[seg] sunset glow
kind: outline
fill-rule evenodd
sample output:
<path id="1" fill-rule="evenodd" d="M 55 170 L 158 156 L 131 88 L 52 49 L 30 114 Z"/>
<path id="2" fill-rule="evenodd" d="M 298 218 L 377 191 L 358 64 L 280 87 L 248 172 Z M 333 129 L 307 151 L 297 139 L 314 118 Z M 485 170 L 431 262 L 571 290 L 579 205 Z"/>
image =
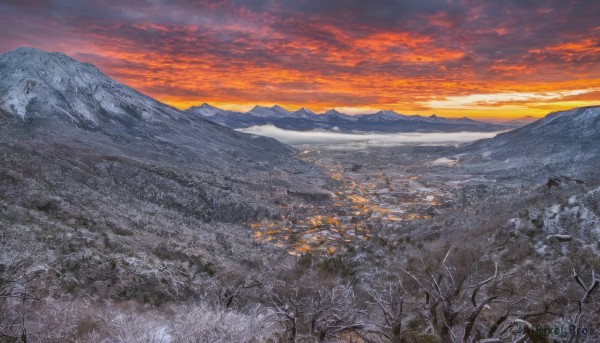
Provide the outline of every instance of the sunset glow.
<path id="1" fill-rule="evenodd" d="M 593 0 L 571 1 L 368 1 L 289 1 L 263 0 L 241 1 L 213 0 L 193 1 L 125 1 L 109 5 L 102 1 L 24 1 L 0 4 L 0 54 L 23 45 L 64 52 L 76 59 L 92 63 L 109 76 L 161 101 L 182 109 L 206 102 L 225 109 L 248 110 L 254 105 L 280 105 L 292 111 L 304 106 L 318 113 L 334 107 L 352 113 L 388 109 L 407 114 L 436 114 L 445 116 L 494 117 L 541 116 L 551 111 L 600 104 L 600 2 Z"/>

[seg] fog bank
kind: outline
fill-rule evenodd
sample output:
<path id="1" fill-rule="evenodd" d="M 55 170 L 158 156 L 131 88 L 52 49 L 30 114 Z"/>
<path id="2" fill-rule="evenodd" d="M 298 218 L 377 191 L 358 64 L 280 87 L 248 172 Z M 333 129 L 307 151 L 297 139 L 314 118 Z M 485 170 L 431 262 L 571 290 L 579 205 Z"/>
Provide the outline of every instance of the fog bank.
<path id="1" fill-rule="evenodd" d="M 315 130 L 309 131 L 297 131 L 281 129 L 271 125 L 266 125 L 262 126 L 255 126 L 237 130 L 243 132 L 263 136 L 271 137 L 289 145 L 322 144 L 340 145 L 343 144 L 349 147 L 380 146 L 417 145 L 451 145 L 470 142 L 475 140 L 493 137 L 501 132 L 465 132 L 443 133 L 423 133 L 419 132 L 405 133 L 343 133 L 339 132 Z"/>

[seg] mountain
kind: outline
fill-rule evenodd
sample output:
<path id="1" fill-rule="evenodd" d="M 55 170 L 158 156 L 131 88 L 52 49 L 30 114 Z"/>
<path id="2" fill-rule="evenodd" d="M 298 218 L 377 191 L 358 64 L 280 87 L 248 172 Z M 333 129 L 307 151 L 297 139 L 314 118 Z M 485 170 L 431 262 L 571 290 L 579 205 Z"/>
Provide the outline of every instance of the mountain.
<path id="1" fill-rule="evenodd" d="M 25 120 L 52 118 L 60 118 L 82 128 L 100 128 L 105 125 L 119 127 L 131 127 L 142 122 L 155 123 L 182 120 L 191 120 L 185 114 L 141 94 L 133 89 L 120 84 L 108 78 L 92 65 L 77 62 L 62 53 L 49 53 L 29 48 L 20 48 L 0 56 L 0 109 L 3 113 Z"/>
<path id="2" fill-rule="evenodd" d="M 505 121 L 500 121 L 496 119 L 491 118 L 487 118 L 477 119 L 480 121 L 505 126 L 509 128 L 516 128 L 524 126 L 536 121 L 536 120 L 541 119 L 536 117 L 530 116 L 523 116 L 525 117 L 520 117 L 513 119 Z"/>
<path id="3" fill-rule="evenodd" d="M 465 147 L 463 159 L 469 158 L 476 169 L 486 164 L 486 168 L 508 174 L 511 170 L 542 169 L 550 172 L 554 171 L 581 176 L 594 171 L 600 160 L 600 106 L 590 106 L 555 112 L 549 114 L 543 118 L 520 128 L 500 134 L 493 138 L 477 141 Z"/>
<path id="4" fill-rule="evenodd" d="M 343 123 L 346 128 L 389 125 L 423 128 L 480 125 L 470 120 L 400 115 L 390 111 L 348 117 L 334 110 L 320 116 L 305 110 L 292 112 L 276 106 L 255 108 L 246 115 L 202 105 L 185 112 L 169 107 L 111 79 L 93 67 L 60 54 L 20 48 L 0 57 L 0 293 L 1 341 L 114 341 L 197 341 L 197 337 L 212 337 L 214 341 L 253 342 L 311 340 L 400 341 L 505 341 L 515 338 L 513 324 L 553 327 L 572 325 L 590 331 L 580 341 L 597 341 L 598 312 L 595 271 L 599 260 L 600 218 L 599 160 L 600 156 L 600 106 L 555 113 L 522 128 L 464 146 L 402 146 L 339 150 L 317 147 L 297 154 L 322 170 L 295 159 L 297 151 L 274 140 L 240 133 L 202 118 L 218 118 L 279 123 L 292 126 Z M 576 177 L 593 169 L 597 178 Z M 539 183 L 535 178 L 564 174 Z M 335 194 L 320 189 L 325 181 Z"/>
<path id="5" fill-rule="evenodd" d="M 262 118 L 283 117 L 287 117 L 292 114 L 280 106 L 266 107 L 260 106 L 257 105 L 247 113 L 255 117 Z"/>
<path id="6" fill-rule="evenodd" d="M 203 105 L 191 107 L 189 110 L 197 113 L 201 116 L 204 117 L 213 117 L 217 114 L 218 114 L 223 111 L 222 110 L 216 107 L 210 105 L 206 103 L 201 104 Z"/>
<path id="7" fill-rule="evenodd" d="M 255 246 L 248 229 L 240 225 L 245 221 L 282 216 L 279 202 L 326 198 L 331 194 L 321 189 L 323 178 L 321 172 L 295 158 L 295 150 L 272 139 L 240 133 L 161 103 L 109 78 L 92 65 L 78 62 L 60 53 L 51 53 L 29 48 L 21 48 L 0 56 L 0 230 L 25 242 L 42 240 L 55 251 L 46 249 L 48 264 L 58 258 L 70 265 L 68 273 L 88 286 L 93 282 L 110 285 L 101 292 L 107 296 L 141 300 L 149 294 L 160 294 L 163 299 L 185 298 L 197 284 L 200 276 L 216 272 L 226 265 L 230 271 L 244 265 L 261 264 L 268 255 Z M 96 256 L 93 265 L 77 263 L 83 255 Z M 212 110 L 207 106 L 199 106 L 207 115 Z M 183 275 L 188 278 L 186 282 L 173 281 Z M 147 256 L 161 256 L 157 261 Z"/>
<path id="8" fill-rule="evenodd" d="M 340 112 L 335 109 L 330 109 L 323 113 L 321 117 L 325 117 L 326 120 L 331 121 L 342 120 L 342 122 L 345 121 L 356 122 L 359 118 L 359 116 L 353 116 L 345 114 Z"/>
<path id="9" fill-rule="evenodd" d="M 298 117 L 315 118 L 313 117 L 318 115 L 314 112 L 303 107 L 293 113 L 296 115 L 294 116 Z"/>
<path id="10" fill-rule="evenodd" d="M 11 141 L 29 148 L 36 144 L 44 144 L 44 149 L 50 149 L 53 143 L 60 144 L 77 158 L 89 158 L 76 154 L 93 151 L 101 155 L 112 155 L 149 164 L 159 164 L 166 169 L 183 168 L 186 172 L 201 173 L 212 179 L 206 190 L 222 193 L 217 184 L 225 184 L 224 179 L 247 178 L 255 171 L 258 177 L 253 183 L 265 181 L 259 179 L 268 170 L 276 170 L 282 180 L 295 180 L 283 174 L 298 172 L 293 168 L 309 169 L 293 157 L 293 149 L 272 139 L 240 133 L 161 103 L 109 78 L 92 65 L 78 62 L 61 53 L 50 53 L 30 48 L 21 48 L 0 56 L 0 119 L 4 143 Z M 204 205 L 194 208 L 212 220 L 217 204 L 207 193 Z M 243 186 L 236 192 L 234 187 L 223 186 L 229 196 L 243 198 L 242 194 L 260 198 L 261 194 L 244 193 Z M 206 116 L 215 115 L 216 109 L 206 104 L 195 109 Z M 35 132 L 35 139 L 26 139 L 19 136 L 26 132 Z M 261 208 L 260 202 L 247 198 L 244 204 L 254 204 Z M 255 215 L 241 211 L 236 216 Z M 68 160 L 67 156 L 57 156 L 58 161 L 62 158 Z M 231 216 L 223 211 L 222 216 Z M 278 112 L 284 109 L 274 108 Z"/>
<path id="11" fill-rule="evenodd" d="M 412 132 L 416 131 L 437 132 L 484 131 L 497 131 L 504 130 L 508 127 L 502 125 L 477 121 L 466 118 L 444 118 L 434 115 L 427 117 L 416 115 L 403 115 L 390 110 L 383 110 L 375 113 L 352 115 L 348 115 L 333 109 L 327 111 L 322 114 L 318 114 L 303 108 L 293 112 L 287 110 L 279 106 L 268 107 L 256 106 L 248 112 L 244 113 L 222 110 L 218 111 L 212 106 L 210 111 L 201 106 L 191 107 L 186 112 L 215 122 L 236 129 L 262 125 L 272 125 L 284 129 L 305 131 L 317 129 L 347 132 Z"/>

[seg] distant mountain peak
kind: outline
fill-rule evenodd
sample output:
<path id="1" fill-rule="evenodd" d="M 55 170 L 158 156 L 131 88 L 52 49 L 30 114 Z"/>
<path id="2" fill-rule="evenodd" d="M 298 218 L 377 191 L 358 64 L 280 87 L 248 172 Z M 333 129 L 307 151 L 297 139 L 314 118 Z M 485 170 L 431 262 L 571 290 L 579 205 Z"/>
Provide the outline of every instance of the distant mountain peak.
<path id="1" fill-rule="evenodd" d="M 189 110 L 200 109 L 220 109 L 207 103 L 202 103 L 201 105 L 193 106 L 190 107 Z"/>
<path id="2" fill-rule="evenodd" d="M 301 116 L 308 117 L 317 115 L 316 113 L 303 107 L 293 113 L 297 115 L 297 116 Z"/>
<path id="3" fill-rule="evenodd" d="M 266 118 L 279 117 L 286 117 L 292 114 L 284 108 L 278 105 L 270 106 L 272 107 L 267 107 L 256 105 L 247 113 L 252 115 L 256 117 Z"/>
<path id="4" fill-rule="evenodd" d="M 282 111 L 286 111 L 287 113 L 287 110 L 281 106 L 279 105 L 273 105 L 271 108 L 275 110 Z"/>
<path id="5" fill-rule="evenodd" d="M 202 103 L 201 105 L 197 106 L 193 106 L 187 109 L 186 111 L 204 117 L 213 117 L 219 113 L 223 112 L 223 110 L 217 107 L 211 105 L 207 103 Z"/>
<path id="6" fill-rule="evenodd" d="M 393 114 L 398 115 L 398 113 L 393 110 L 381 110 L 375 113 L 388 114 Z"/>
<path id="7" fill-rule="evenodd" d="M 333 108 L 329 110 L 324 113 L 324 115 L 344 115 L 344 114 L 338 111 L 334 108 Z"/>
<path id="8" fill-rule="evenodd" d="M 254 107 L 249 111 L 264 109 L 268 108 L 269 107 L 265 107 L 258 105 L 254 105 Z"/>
<path id="9" fill-rule="evenodd" d="M 284 116 L 288 116 L 292 113 L 281 106 L 277 105 L 275 105 L 270 108 L 273 110 L 278 114 Z"/>
<path id="10" fill-rule="evenodd" d="M 344 114 L 333 108 L 321 114 L 317 114 L 303 107 L 293 112 L 287 110 L 281 106 L 276 105 L 269 107 L 256 105 L 250 111 L 243 113 L 228 111 L 223 111 L 216 114 L 199 111 L 193 112 L 216 122 L 234 128 L 245 128 L 258 125 L 273 125 L 284 129 L 299 130 L 323 129 L 327 130 L 385 132 L 407 132 L 428 130 L 442 132 L 473 131 L 499 131 L 505 129 L 504 126 L 481 122 L 468 119 L 448 118 L 439 117 L 435 115 L 428 117 L 417 115 L 404 115 L 391 110 L 383 110 L 373 113 L 352 115 Z"/>
<path id="11" fill-rule="evenodd" d="M 406 115 L 400 114 L 392 110 L 381 110 L 377 112 L 372 115 L 376 116 L 381 119 L 386 120 L 398 120 L 403 119 L 407 117 Z"/>

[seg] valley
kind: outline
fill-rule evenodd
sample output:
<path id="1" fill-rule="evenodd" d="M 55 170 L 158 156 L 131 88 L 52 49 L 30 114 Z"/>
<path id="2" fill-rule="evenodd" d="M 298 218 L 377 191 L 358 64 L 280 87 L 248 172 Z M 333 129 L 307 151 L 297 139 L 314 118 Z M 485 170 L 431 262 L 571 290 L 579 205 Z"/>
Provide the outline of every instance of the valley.
<path id="1" fill-rule="evenodd" d="M 471 142 L 464 137 L 480 137 L 477 131 L 453 133 L 444 119 L 402 116 L 388 112 L 360 117 L 365 120 L 413 121 L 442 124 L 448 129 L 426 137 L 438 136 L 437 145 L 426 145 L 416 131 L 409 134 L 419 142 L 411 145 L 335 144 L 287 145 L 275 139 L 244 133 L 161 103 L 107 77 L 97 69 L 60 54 L 22 47 L 0 57 L 0 337 L 16 342 L 24 334 L 32 342 L 368 342 L 538 342 L 523 328 L 575 326 L 581 330 L 556 337 L 558 341 L 597 342 L 600 338 L 600 281 L 596 276 L 600 263 L 600 106 L 590 106 L 552 113 L 529 125 Z M 451 144 L 445 137 L 461 137 Z"/>
<path id="2" fill-rule="evenodd" d="M 369 158 L 370 155 L 388 154 L 387 149 L 343 150 L 317 145 L 299 146 L 299 158 L 308 163 L 316 165 L 325 170 L 330 179 L 325 186 L 335 193 L 331 201 L 316 202 L 309 205 L 302 202 L 280 204 L 280 212 L 285 214 L 281 219 L 249 224 L 253 232 L 253 238 L 261 242 L 285 249 L 290 255 L 299 256 L 307 252 L 329 254 L 344 253 L 348 246 L 354 246 L 370 238 L 373 227 L 401 227 L 405 221 L 417 221 L 431 218 L 442 210 L 452 209 L 456 199 L 456 191 L 460 184 L 468 183 L 472 176 L 468 175 L 432 175 L 427 169 L 437 166 L 437 161 L 420 161 L 422 167 L 418 168 L 414 161 L 389 159 L 383 164 L 379 158 Z M 453 165 L 456 161 L 450 161 L 449 165 Z"/>

